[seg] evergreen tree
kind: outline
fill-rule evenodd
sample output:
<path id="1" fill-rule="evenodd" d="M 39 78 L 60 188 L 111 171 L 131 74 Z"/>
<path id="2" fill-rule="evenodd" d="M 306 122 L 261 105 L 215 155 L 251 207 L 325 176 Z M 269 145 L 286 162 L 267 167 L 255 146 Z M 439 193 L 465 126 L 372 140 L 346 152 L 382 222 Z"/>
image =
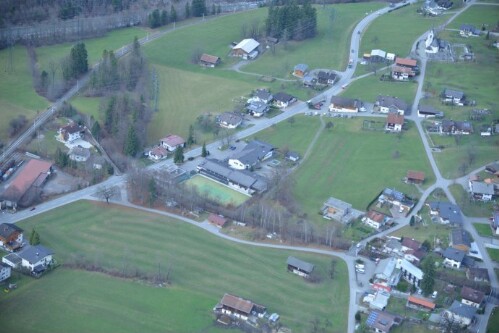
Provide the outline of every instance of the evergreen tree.
<path id="1" fill-rule="evenodd" d="M 211 15 L 216 15 L 217 12 L 215 4 L 212 4 Z"/>
<path id="2" fill-rule="evenodd" d="M 86 48 L 84 43 L 79 43 L 72 47 L 70 54 L 70 76 L 73 78 L 77 78 L 88 71 L 88 56 Z"/>
<path id="3" fill-rule="evenodd" d="M 423 261 L 421 267 L 424 274 L 421 283 L 421 288 L 424 294 L 428 295 L 432 293 L 434 289 L 435 275 L 435 262 L 432 256 L 428 255 Z"/>
<path id="4" fill-rule="evenodd" d="M 187 140 L 187 146 L 191 146 L 196 142 L 194 134 L 194 129 L 193 125 L 190 125 L 189 128 L 189 134 Z"/>
<path id="5" fill-rule="evenodd" d="M 98 121 L 95 121 L 93 125 L 92 124 L 91 132 L 94 138 L 98 141 L 100 140 L 101 131 L 101 127 Z"/>
<path id="6" fill-rule="evenodd" d="M 202 152 L 201 156 L 203 157 L 207 157 L 209 154 L 209 153 L 206 148 L 206 144 L 204 141 L 202 148 Z"/>
<path id="7" fill-rule="evenodd" d="M 149 205 L 152 207 L 155 202 L 157 198 L 157 188 L 155 180 L 151 177 L 148 184 L 149 198 Z"/>
<path id="8" fill-rule="evenodd" d="M 158 9 L 155 9 L 153 12 L 148 15 L 148 23 L 150 28 L 154 28 L 153 29 L 158 27 L 161 26 L 161 18 L 160 13 Z"/>
<path id="9" fill-rule="evenodd" d="M 132 125 L 130 125 L 128 131 L 123 150 L 124 154 L 130 156 L 135 156 L 137 153 L 139 149 L 139 143 L 137 135 L 135 129 Z"/>
<path id="10" fill-rule="evenodd" d="M 67 154 L 63 152 L 60 148 L 57 148 L 55 153 L 54 160 L 56 165 L 62 168 L 66 167 L 68 164 L 69 159 Z"/>
<path id="11" fill-rule="evenodd" d="M 185 5 L 185 17 L 186 19 L 191 17 L 191 6 L 189 2 L 187 1 Z"/>
<path id="12" fill-rule="evenodd" d="M 217 14 L 221 14 L 222 11 L 221 6 L 222 5 L 218 4 L 217 9 Z"/>
<path id="13" fill-rule="evenodd" d="M 163 25 L 163 26 L 168 24 L 168 18 L 169 20 L 168 12 L 166 10 L 162 10 L 161 13 L 161 25 Z"/>
<path id="14" fill-rule="evenodd" d="M 192 0 L 192 15 L 195 17 L 201 17 L 206 14 L 206 7 L 205 0 Z"/>
<path id="15" fill-rule="evenodd" d="M 40 243 L 40 239 L 39 235 L 34 228 L 32 231 L 30 235 L 29 242 L 30 245 L 39 245 Z"/>
<path id="16" fill-rule="evenodd" d="M 183 163 L 184 161 L 183 147 L 181 146 L 180 146 L 176 148 L 174 155 L 174 163 L 179 164 Z"/>
<path id="17" fill-rule="evenodd" d="M 177 18 L 177 13 L 175 8 L 172 4 L 171 6 L 170 13 L 170 22 L 176 22 L 178 17 Z"/>

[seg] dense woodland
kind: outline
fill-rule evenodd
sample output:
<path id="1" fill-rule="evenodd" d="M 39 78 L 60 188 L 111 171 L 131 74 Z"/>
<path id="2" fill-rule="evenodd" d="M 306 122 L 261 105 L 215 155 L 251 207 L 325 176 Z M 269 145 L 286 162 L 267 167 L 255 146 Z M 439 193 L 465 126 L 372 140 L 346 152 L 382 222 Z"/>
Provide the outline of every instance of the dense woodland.
<path id="1" fill-rule="evenodd" d="M 311 6 L 310 2 L 304 1 L 302 5 L 299 5 L 295 2 L 286 2 L 286 4 L 282 6 L 275 5 L 274 3 L 270 5 L 266 22 L 266 35 L 287 40 L 301 40 L 314 37 L 317 32 L 317 18 L 316 9 Z"/>

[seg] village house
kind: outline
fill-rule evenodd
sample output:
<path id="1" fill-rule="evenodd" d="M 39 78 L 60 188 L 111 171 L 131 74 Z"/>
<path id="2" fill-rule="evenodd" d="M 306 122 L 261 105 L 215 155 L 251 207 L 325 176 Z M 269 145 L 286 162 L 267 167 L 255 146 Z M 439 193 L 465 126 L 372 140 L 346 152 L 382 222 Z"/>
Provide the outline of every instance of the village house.
<path id="1" fill-rule="evenodd" d="M 408 212 L 414 207 L 415 203 L 412 199 L 408 197 L 403 193 L 389 188 L 385 188 L 382 192 L 378 198 L 378 202 L 381 204 L 387 203 L 399 207 L 399 212 Z"/>
<path id="2" fill-rule="evenodd" d="M 436 37 L 435 34 L 434 30 L 431 30 L 427 37 L 425 41 L 425 51 L 426 53 L 431 55 L 450 48 L 450 47 L 449 43 L 443 40 Z"/>
<path id="3" fill-rule="evenodd" d="M 221 60 L 218 56 L 209 55 L 205 53 L 203 54 L 202 54 L 200 58 L 199 63 L 201 66 L 213 68 L 219 64 L 220 64 Z"/>
<path id="4" fill-rule="evenodd" d="M 461 303 L 477 308 L 477 309 L 481 307 L 485 300 L 485 294 L 481 291 L 476 290 L 472 288 L 465 286 L 464 285 L 461 291 L 461 299 L 462 297 Z"/>
<path id="5" fill-rule="evenodd" d="M 352 213 L 352 205 L 336 198 L 330 197 L 323 205 L 321 211 L 324 218 L 329 220 L 333 219 L 340 222 L 344 223 L 348 223 L 355 217 Z"/>
<path id="6" fill-rule="evenodd" d="M 84 134 L 86 127 L 82 125 L 80 125 L 74 122 L 72 122 L 67 125 L 63 127 L 58 130 L 58 136 L 59 140 L 64 142 L 71 143 L 78 139 L 82 138 Z"/>
<path id="7" fill-rule="evenodd" d="M 169 134 L 164 138 L 160 140 L 160 144 L 170 152 L 176 151 L 175 150 L 179 147 L 184 147 L 185 145 L 185 140 L 181 137 L 177 135 L 171 134 Z"/>
<path id="8" fill-rule="evenodd" d="M 494 211 L 492 217 L 490 221 L 491 228 L 494 235 L 499 235 L 499 211 Z"/>
<path id="9" fill-rule="evenodd" d="M 4 263 L 0 263 L 0 282 L 7 280 L 11 275 L 11 267 L 8 265 Z"/>
<path id="10" fill-rule="evenodd" d="M 378 290 L 373 294 L 369 294 L 364 297 L 363 302 L 368 303 L 369 303 L 369 308 L 371 309 L 384 311 L 388 303 L 390 296 L 391 296 L 389 292 L 382 290 Z"/>
<path id="11" fill-rule="evenodd" d="M 255 59 L 258 55 L 259 53 L 258 49 L 260 45 L 260 43 L 253 39 L 244 39 L 239 43 L 232 48 L 231 55 L 236 57 L 240 57 L 244 59 L 245 60 L 251 59 Z"/>
<path id="12" fill-rule="evenodd" d="M 410 295 L 407 300 L 406 306 L 417 310 L 428 312 L 433 311 L 437 305 L 433 302 L 425 299 Z"/>
<path id="13" fill-rule="evenodd" d="M 400 325 L 402 322 L 402 318 L 391 314 L 387 312 L 378 310 L 372 310 L 369 314 L 366 323 L 368 327 L 372 329 L 376 333 L 389 333 L 392 327 Z"/>
<path id="14" fill-rule="evenodd" d="M 439 129 L 439 133 L 442 135 L 446 134 L 447 135 L 468 135 L 473 133 L 473 127 L 471 123 L 467 121 L 456 121 L 444 119 L 440 124 Z"/>
<path id="15" fill-rule="evenodd" d="M 424 183 L 425 178 L 425 174 L 423 172 L 419 171 L 408 170 L 406 176 L 407 182 L 413 184 L 420 184 Z"/>
<path id="16" fill-rule="evenodd" d="M 417 68 L 417 60 L 410 58 L 405 58 L 397 57 L 395 60 L 395 65 L 403 67 L 413 69 L 411 70 L 416 70 Z"/>
<path id="17" fill-rule="evenodd" d="M 494 162 L 490 164 L 489 164 L 485 167 L 485 171 L 489 173 L 498 177 L 499 177 L 499 162 Z"/>
<path id="18" fill-rule="evenodd" d="M 488 270 L 485 268 L 468 268 L 466 271 L 466 276 L 469 280 L 477 282 L 485 282 L 489 283 L 490 282 Z"/>
<path id="19" fill-rule="evenodd" d="M 329 111 L 332 112 L 355 113 L 359 112 L 359 109 L 364 105 L 361 101 L 357 99 L 353 99 L 339 96 L 332 96 L 330 102 Z"/>
<path id="20" fill-rule="evenodd" d="M 387 54 L 385 51 L 378 49 L 373 49 L 370 54 L 370 56 L 369 58 L 370 62 L 382 62 L 386 61 L 386 58 Z"/>
<path id="21" fill-rule="evenodd" d="M 218 122 L 220 126 L 221 127 L 229 129 L 234 129 L 238 127 L 242 124 L 243 120 L 243 117 L 239 114 L 235 112 L 225 112 L 218 116 Z"/>
<path id="22" fill-rule="evenodd" d="M 319 71 L 318 75 L 317 76 L 318 82 L 319 84 L 330 85 L 334 84 L 337 78 L 337 75 L 333 72 Z"/>
<path id="23" fill-rule="evenodd" d="M 475 200 L 482 201 L 491 201 L 495 195 L 495 188 L 494 184 L 490 184 L 483 182 L 470 180 L 469 183 L 469 190 L 472 196 Z"/>
<path id="24" fill-rule="evenodd" d="M 17 268 L 21 267 L 29 270 L 32 274 L 37 276 L 44 272 L 49 265 L 53 263 L 53 256 L 54 252 L 50 249 L 41 245 L 33 245 L 24 247 L 20 252 L 12 253 L 7 255 L 2 258 L 2 262 L 12 267 L 13 268 Z"/>
<path id="25" fill-rule="evenodd" d="M 307 75 L 303 77 L 302 82 L 305 87 L 313 87 L 317 84 L 317 80 L 314 76 L 310 75 L 307 74 Z"/>
<path id="26" fill-rule="evenodd" d="M 162 146 L 157 146 L 153 148 L 148 152 L 148 157 L 152 160 L 157 161 L 166 158 L 168 155 L 168 150 Z"/>
<path id="27" fill-rule="evenodd" d="M 297 77 L 302 78 L 308 73 L 308 65 L 306 64 L 298 64 L 294 67 L 293 74 L 293 75 Z"/>
<path id="28" fill-rule="evenodd" d="M 392 69 L 392 78 L 396 80 L 402 81 L 406 81 L 414 77 L 418 74 L 419 70 L 417 66 L 417 61 L 413 59 L 407 58 L 402 58 L 398 57 L 395 59 L 395 63 Z"/>
<path id="29" fill-rule="evenodd" d="M 444 258 L 443 265 L 447 267 L 459 269 L 463 263 L 466 253 L 463 251 L 450 247 L 449 247 L 441 254 Z"/>
<path id="30" fill-rule="evenodd" d="M 375 268 L 374 275 L 374 279 L 376 283 L 384 285 L 391 287 L 395 286 L 399 283 L 400 277 L 400 271 L 396 269 L 397 263 L 397 259 L 393 257 L 388 257 L 390 258 L 381 259 L 378 263 Z"/>
<path id="31" fill-rule="evenodd" d="M 362 220 L 365 224 L 377 230 L 379 229 L 385 224 L 387 217 L 383 214 L 373 210 L 369 210 L 366 215 Z"/>
<path id="32" fill-rule="evenodd" d="M 216 226 L 220 228 L 223 228 L 227 222 L 227 219 L 224 217 L 223 216 L 211 213 L 210 214 L 208 217 L 208 221 Z"/>
<path id="33" fill-rule="evenodd" d="M 402 245 L 400 241 L 398 239 L 394 238 L 389 238 L 384 245 L 384 247 L 383 252 L 391 254 L 394 254 L 398 256 L 402 255 L 403 251 L 402 250 Z"/>
<path id="34" fill-rule="evenodd" d="M 435 118 L 433 117 L 442 118 L 444 115 L 444 113 L 435 109 L 435 108 L 429 105 L 423 105 L 419 104 L 418 107 L 418 117 L 425 118 Z"/>
<path id="35" fill-rule="evenodd" d="M 292 162 L 296 162 L 300 159 L 300 155 L 296 152 L 292 151 L 288 151 L 285 156 L 286 159 Z"/>
<path id="36" fill-rule="evenodd" d="M 256 118 L 262 117 L 264 115 L 269 111 L 269 107 L 266 103 L 258 101 L 255 101 L 246 106 L 246 110 L 247 110 L 249 114 Z"/>
<path id="37" fill-rule="evenodd" d="M 275 147 L 265 142 L 257 140 L 251 140 L 240 152 L 236 153 L 229 158 L 228 163 L 231 168 L 239 170 L 249 169 L 257 166 L 261 162 L 266 160 L 273 156 L 274 151 Z"/>
<path id="38" fill-rule="evenodd" d="M 399 268 L 401 272 L 403 278 L 410 283 L 418 288 L 420 283 L 423 278 L 424 274 L 420 269 L 406 259 L 400 259 L 397 263 L 397 268 Z"/>
<path id="39" fill-rule="evenodd" d="M 453 89 L 445 88 L 442 94 L 442 100 L 444 103 L 448 103 L 460 106 L 463 106 L 465 101 L 465 97 L 464 92 Z"/>
<path id="40" fill-rule="evenodd" d="M 469 326 L 474 321 L 474 317 L 476 313 L 477 309 L 469 305 L 464 304 L 456 300 L 454 300 L 451 306 L 443 312 L 443 317 L 449 321 L 456 323 L 463 327 Z"/>
<path id="41" fill-rule="evenodd" d="M 453 229 L 452 228 L 450 235 L 450 243 L 449 245 L 455 249 L 461 250 L 462 251 L 466 253 L 470 250 L 472 240 L 470 234 L 461 227 Z"/>
<path id="42" fill-rule="evenodd" d="M 210 159 L 205 159 L 197 168 L 199 173 L 230 187 L 240 192 L 250 195 L 257 193 L 261 193 L 267 190 L 267 184 L 266 180 L 251 172 L 243 170 L 235 170 L 230 168 L 222 162 Z"/>
<path id="43" fill-rule="evenodd" d="M 396 132 L 401 132 L 404 122 L 404 115 L 403 115 L 396 113 L 389 113 L 386 120 L 385 130 L 391 132 L 398 133 Z"/>
<path id="44" fill-rule="evenodd" d="M 68 153 L 69 159 L 74 161 L 77 162 L 85 162 L 90 158 L 91 154 L 89 149 L 79 146 L 75 146 L 70 149 Z"/>
<path id="45" fill-rule="evenodd" d="M 489 124 L 482 124 L 480 127 L 480 136 L 485 137 L 492 136 L 493 134 L 493 127 Z"/>
<path id="46" fill-rule="evenodd" d="M 298 100 L 294 97 L 290 95 L 283 92 L 278 92 L 278 93 L 274 95 L 274 105 L 279 108 L 285 108 Z"/>
<path id="47" fill-rule="evenodd" d="M 6 251 L 11 252 L 15 251 L 23 246 L 23 229 L 14 224 L 8 223 L 2 223 L 0 226 L 0 247 L 3 247 Z"/>
<path id="48" fill-rule="evenodd" d="M 287 269 L 288 271 L 308 279 L 309 275 L 313 272 L 315 266 L 312 264 L 299 259 L 292 256 L 289 256 L 287 260 Z"/>
<path id="49" fill-rule="evenodd" d="M 396 97 L 382 95 L 378 95 L 377 99 L 374 104 L 377 111 L 381 113 L 393 113 L 401 115 L 405 114 L 406 110 L 408 110 L 408 106 L 406 102 Z"/>
<path id="50" fill-rule="evenodd" d="M 252 97 L 247 100 L 247 103 L 261 102 L 267 104 L 268 104 L 273 100 L 273 96 L 268 89 L 257 89 L 254 93 Z"/>
<path id="51" fill-rule="evenodd" d="M 52 172 L 52 163 L 42 160 L 30 159 L 15 176 L 9 186 L 4 192 L 1 197 L 3 200 L 3 205 L 8 208 L 15 210 L 18 206 L 23 207 L 27 207 L 37 200 L 38 200 L 42 192 L 43 186 L 51 174 Z"/>
<path id="52" fill-rule="evenodd" d="M 480 36 L 481 31 L 474 26 L 469 24 L 461 24 L 459 31 L 460 36 L 465 37 L 476 37 Z"/>
<path id="53" fill-rule="evenodd" d="M 463 219 L 461 213 L 460 207 L 454 204 L 447 202 L 435 202 L 434 201 L 426 203 L 430 210 L 430 214 L 433 220 L 435 220 L 439 223 L 444 224 L 458 225 L 458 226 L 463 224 Z"/>
<path id="54" fill-rule="evenodd" d="M 214 311 L 218 313 L 224 314 L 236 319 L 247 321 L 253 314 L 258 315 L 263 315 L 266 311 L 266 307 L 256 304 L 249 300 L 247 300 L 237 296 L 229 294 L 224 294 L 220 302 L 215 306 Z"/>

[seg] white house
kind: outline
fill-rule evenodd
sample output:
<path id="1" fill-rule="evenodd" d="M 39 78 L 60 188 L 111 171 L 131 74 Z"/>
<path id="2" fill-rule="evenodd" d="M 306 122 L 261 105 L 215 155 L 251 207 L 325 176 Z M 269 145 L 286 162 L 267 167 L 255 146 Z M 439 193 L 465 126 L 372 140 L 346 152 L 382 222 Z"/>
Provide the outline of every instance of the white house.
<path id="1" fill-rule="evenodd" d="M 74 146 L 76 147 L 71 148 L 68 154 L 69 158 L 70 159 L 77 162 L 86 162 L 89 158 L 91 154 L 89 149 L 79 146 Z"/>
<path id="2" fill-rule="evenodd" d="M 59 135 L 59 140 L 70 143 L 76 140 L 81 138 L 85 130 L 85 126 L 84 126 L 73 122 L 59 129 L 58 133 Z"/>
<path id="3" fill-rule="evenodd" d="M 157 161 L 163 159 L 167 157 L 168 153 L 167 149 L 162 146 L 156 146 L 148 152 L 148 157 L 153 160 Z"/>
<path id="4" fill-rule="evenodd" d="M 404 122 L 404 116 L 403 114 L 393 113 L 389 113 L 387 117 L 385 126 L 385 130 L 391 132 L 401 132 Z"/>
<path id="5" fill-rule="evenodd" d="M 226 113 L 222 113 L 218 118 L 218 120 L 220 127 L 221 127 L 229 129 L 234 129 L 238 127 L 242 124 L 243 120 L 242 116 L 234 112 L 224 112 Z"/>
<path id="6" fill-rule="evenodd" d="M 362 220 L 365 224 L 375 229 L 378 229 L 385 224 L 385 215 L 376 211 L 372 210 L 370 210 Z"/>
<path id="7" fill-rule="evenodd" d="M 461 299 L 462 297 L 461 303 L 474 307 L 478 309 L 483 303 L 485 299 L 485 294 L 481 291 L 465 286 L 464 285 L 461 291 Z"/>
<path id="8" fill-rule="evenodd" d="M 379 95 L 376 101 L 374 106 L 378 108 L 378 112 L 383 113 L 397 113 L 403 116 L 408 108 L 408 104 L 404 101 L 396 97 L 389 96 Z"/>
<path id="9" fill-rule="evenodd" d="M 473 322 L 476 312 L 476 308 L 459 302 L 455 300 L 449 308 L 443 312 L 443 317 L 451 322 L 457 323 L 462 326 L 469 326 Z"/>
<path id="10" fill-rule="evenodd" d="M 491 201 L 495 194 L 495 191 L 494 184 L 490 184 L 483 182 L 471 180 L 469 182 L 469 189 L 474 199 L 481 201 Z"/>
<path id="11" fill-rule="evenodd" d="M 290 95 L 283 92 L 279 92 L 274 95 L 274 105 L 279 108 L 285 108 L 298 100 L 294 97 Z"/>
<path id="12" fill-rule="evenodd" d="M 274 147 L 267 143 L 257 140 L 253 140 L 245 146 L 241 152 L 235 154 L 229 158 L 228 163 L 231 168 L 239 170 L 249 169 L 255 166 L 260 162 L 265 160 L 269 158 L 273 155 Z"/>
<path id="13" fill-rule="evenodd" d="M 21 251 L 16 253 L 12 253 L 7 255 L 2 258 L 2 262 L 12 267 L 12 268 L 16 268 L 20 266 L 27 269 L 33 273 L 41 273 L 52 263 L 53 259 L 53 251 L 41 245 L 35 245 L 26 247 Z"/>
<path id="14" fill-rule="evenodd" d="M 397 263 L 397 268 L 399 268 L 401 272 L 403 278 L 410 283 L 418 287 L 420 283 L 423 278 L 424 274 L 420 269 L 405 259 L 399 259 Z"/>
<path id="15" fill-rule="evenodd" d="M 448 247 L 442 254 L 444 258 L 443 265 L 448 267 L 455 268 L 459 269 L 461 266 L 463 262 L 465 256 L 465 252 L 451 247 Z"/>
<path id="16" fill-rule="evenodd" d="M 178 147 L 182 146 L 182 148 L 185 144 L 185 140 L 181 137 L 177 135 L 171 134 L 160 140 L 160 144 L 169 151 L 175 151 Z"/>
<path id="17" fill-rule="evenodd" d="M 353 113 L 357 113 L 362 106 L 363 105 L 361 101 L 357 99 L 353 99 L 339 96 L 332 96 L 330 102 L 329 111 L 332 112 Z"/>
<path id="18" fill-rule="evenodd" d="M 7 279 L 11 276 L 11 267 L 8 265 L 4 263 L 0 263 L 0 282 L 4 281 Z"/>
<path id="19" fill-rule="evenodd" d="M 10 252 L 15 250 L 22 246 L 23 242 L 23 229 L 19 228 L 17 225 L 9 223 L 2 223 L 0 226 L 0 247 L 2 247 L 6 250 Z"/>

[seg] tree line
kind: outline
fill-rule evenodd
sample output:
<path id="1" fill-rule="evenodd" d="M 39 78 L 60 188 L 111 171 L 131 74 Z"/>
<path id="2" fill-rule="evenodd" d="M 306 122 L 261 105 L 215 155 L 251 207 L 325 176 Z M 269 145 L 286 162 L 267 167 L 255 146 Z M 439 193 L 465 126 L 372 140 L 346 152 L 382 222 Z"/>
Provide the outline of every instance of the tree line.
<path id="1" fill-rule="evenodd" d="M 281 6 L 279 1 L 270 4 L 266 21 L 266 35 L 287 40 L 301 40 L 314 37 L 317 32 L 317 16 L 316 9 L 312 7 L 309 1 L 302 1 L 301 5 L 294 1 L 289 2 L 285 2 Z"/>

